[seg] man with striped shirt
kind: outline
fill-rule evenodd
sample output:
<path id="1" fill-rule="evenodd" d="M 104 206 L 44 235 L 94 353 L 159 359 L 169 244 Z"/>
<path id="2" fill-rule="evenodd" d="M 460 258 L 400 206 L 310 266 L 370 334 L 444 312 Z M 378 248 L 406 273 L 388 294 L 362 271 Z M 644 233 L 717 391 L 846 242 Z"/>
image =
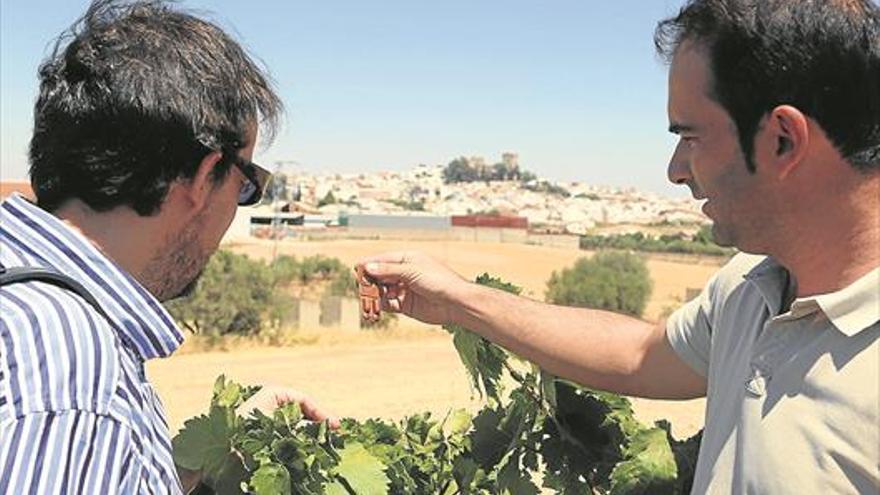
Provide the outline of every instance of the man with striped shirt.
<path id="1" fill-rule="evenodd" d="M 0 264 L 4 267 L 41 267 L 68 276 L 81 284 L 95 301 L 62 287 L 35 280 L 2 286 L 0 295 L 0 493 L 181 493 L 183 487 L 173 461 L 168 428 L 159 398 L 145 376 L 144 361 L 172 355 L 184 337 L 160 303 L 189 292 L 231 222 L 237 206 L 258 203 L 270 174 L 251 161 L 260 123 L 271 132 L 282 107 L 266 78 L 237 43 L 215 25 L 155 1 L 119 4 L 111 0 L 97 0 L 56 46 L 53 54 L 40 66 L 40 93 L 35 106 L 35 127 L 30 149 L 31 179 L 37 204 L 15 195 L 0 205 Z M 275 404 L 296 399 L 313 420 L 327 417 L 292 391 L 267 390 L 253 402 Z"/>

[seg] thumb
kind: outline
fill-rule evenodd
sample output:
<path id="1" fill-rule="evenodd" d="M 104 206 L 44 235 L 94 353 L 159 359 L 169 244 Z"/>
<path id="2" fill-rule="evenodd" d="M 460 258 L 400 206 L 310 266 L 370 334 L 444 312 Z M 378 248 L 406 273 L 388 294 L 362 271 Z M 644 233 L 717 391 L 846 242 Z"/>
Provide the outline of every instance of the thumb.
<path id="1" fill-rule="evenodd" d="M 412 267 L 402 263 L 393 263 L 378 261 L 369 261 L 363 265 L 365 271 L 368 275 L 384 285 L 395 284 L 402 281 L 406 282 L 412 277 Z"/>

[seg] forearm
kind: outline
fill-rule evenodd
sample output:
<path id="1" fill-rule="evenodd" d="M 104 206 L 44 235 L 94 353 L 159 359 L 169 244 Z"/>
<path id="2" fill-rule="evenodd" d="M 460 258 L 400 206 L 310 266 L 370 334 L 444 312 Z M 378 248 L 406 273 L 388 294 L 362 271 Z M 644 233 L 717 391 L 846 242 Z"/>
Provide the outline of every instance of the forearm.
<path id="1" fill-rule="evenodd" d="M 453 306 L 461 310 L 451 312 L 450 316 L 455 322 L 480 334 L 554 374 L 591 387 L 631 395 L 647 395 L 639 374 L 645 344 L 654 332 L 654 325 L 631 317 L 604 311 L 550 305 L 473 284 L 463 285 L 451 296 Z"/>

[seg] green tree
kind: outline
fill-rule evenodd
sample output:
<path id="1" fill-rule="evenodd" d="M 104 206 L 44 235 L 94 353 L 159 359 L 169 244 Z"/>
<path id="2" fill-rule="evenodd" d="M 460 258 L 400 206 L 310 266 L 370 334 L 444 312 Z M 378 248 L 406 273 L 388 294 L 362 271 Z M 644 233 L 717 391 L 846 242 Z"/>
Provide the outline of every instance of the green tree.
<path id="1" fill-rule="evenodd" d="M 325 295 L 332 296 L 354 297 L 358 297 L 358 288 L 356 278 L 348 269 L 337 274 L 336 276 L 326 288 Z"/>
<path id="2" fill-rule="evenodd" d="M 299 281 L 304 285 L 316 280 L 329 280 L 338 273 L 348 271 L 348 269 L 338 258 L 331 258 L 321 255 L 316 255 L 304 258 L 299 264 Z"/>
<path id="3" fill-rule="evenodd" d="M 263 326 L 265 317 L 276 302 L 275 286 L 272 273 L 266 264 L 225 250 L 220 250 L 211 258 L 204 271 L 197 288 L 191 296 L 168 302 L 166 306 L 172 316 L 184 327 L 194 332 L 215 335 L 234 333 L 249 335 L 258 333 Z"/>
<path id="4" fill-rule="evenodd" d="M 580 258 L 573 267 L 564 269 L 558 273 L 554 271 L 548 283 L 546 297 L 550 303 L 608 310 L 636 316 L 642 315 L 652 290 L 652 284 L 647 267 L 643 259 L 631 253 L 611 252 L 600 252 L 591 258 Z"/>
<path id="5" fill-rule="evenodd" d="M 337 203 L 337 200 L 333 194 L 332 191 L 328 191 L 326 195 L 321 199 L 319 200 L 317 205 L 319 208 L 326 205 L 333 204 Z"/>
<path id="6" fill-rule="evenodd" d="M 444 179 L 445 183 L 472 182 L 480 179 L 478 171 L 471 166 L 467 158 L 463 157 L 459 157 L 459 158 L 452 160 L 443 171 Z"/>
<path id="7" fill-rule="evenodd" d="M 301 268 L 300 264 L 294 256 L 282 255 L 276 258 L 269 266 L 271 272 L 273 276 L 274 285 L 279 286 L 286 286 L 290 284 L 294 281 L 300 279 Z"/>
<path id="8" fill-rule="evenodd" d="M 702 225 L 697 233 L 694 234 L 692 238 L 692 242 L 697 242 L 703 244 L 711 245 L 715 245 L 714 238 L 712 232 L 712 225 Z"/>

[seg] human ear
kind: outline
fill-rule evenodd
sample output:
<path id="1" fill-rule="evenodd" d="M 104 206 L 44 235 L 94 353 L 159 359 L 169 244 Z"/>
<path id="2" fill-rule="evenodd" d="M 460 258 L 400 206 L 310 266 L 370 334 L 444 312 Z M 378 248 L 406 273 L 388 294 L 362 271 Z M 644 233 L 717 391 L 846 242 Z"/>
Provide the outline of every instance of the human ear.
<path id="1" fill-rule="evenodd" d="M 189 205 L 193 211 L 200 211 L 205 205 L 215 185 L 213 174 L 215 168 L 222 158 L 222 153 L 218 151 L 213 151 L 202 158 L 194 175 L 188 182 L 185 195 Z"/>
<path id="2" fill-rule="evenodd" d="M 793 172 L 803 161 L 808 149 L 810 137 L 807 117 L 798 109 L 789 105 L 781 105 L 776 107 L 769 113 L 763 129 L 767 143 L 771 149 L 767 156 L 773 172 L 778 178 L 783 179 Z"/>

